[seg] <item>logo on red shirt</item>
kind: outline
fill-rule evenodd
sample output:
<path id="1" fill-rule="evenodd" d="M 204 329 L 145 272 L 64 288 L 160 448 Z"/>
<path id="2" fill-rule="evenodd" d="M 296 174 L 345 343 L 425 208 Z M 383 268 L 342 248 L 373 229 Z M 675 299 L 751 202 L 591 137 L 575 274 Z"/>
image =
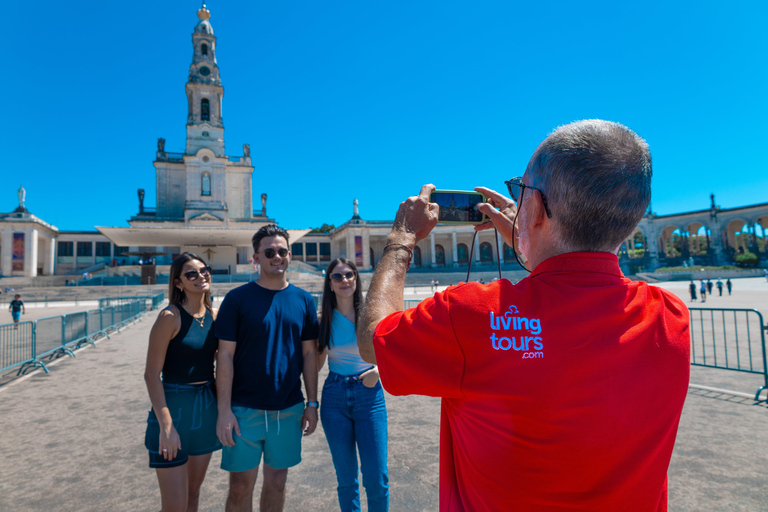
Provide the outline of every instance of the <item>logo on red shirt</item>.
<path id="1" fill-rule="evenodd" d="M 490 326 L 493 331 L 504 331 L 504 336 L 498 337 L 496 332 L 492 332 L 490 338 L 493 349 L 506 351 L 511 349 L 523 352 L 522 359 L 537 358 L 543 358 L 543 338 L 539 335 L 542 331 L 540 319 L 521 316 L 516 306 L 510 305 L 507 311 L 503 315 L 496 315 L 491 310 L 490 315 Z M 515 335 L 507 335 L 510 331 Z"/>

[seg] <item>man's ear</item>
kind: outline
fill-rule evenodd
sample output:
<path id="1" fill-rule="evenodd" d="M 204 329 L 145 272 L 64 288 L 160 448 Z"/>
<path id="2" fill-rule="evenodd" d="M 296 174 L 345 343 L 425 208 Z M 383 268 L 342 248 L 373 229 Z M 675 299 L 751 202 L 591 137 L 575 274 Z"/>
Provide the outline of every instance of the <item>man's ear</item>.
<path id="1" fill-rule="evenodd" d="M 530 197 L 532 209 L 530 218 L 531 226 L 534 227 L 539 227 L 547 220 L 549 220 L 545 210 L 541 194 L 536 190 L 530 190 L 532 198 Z"/>

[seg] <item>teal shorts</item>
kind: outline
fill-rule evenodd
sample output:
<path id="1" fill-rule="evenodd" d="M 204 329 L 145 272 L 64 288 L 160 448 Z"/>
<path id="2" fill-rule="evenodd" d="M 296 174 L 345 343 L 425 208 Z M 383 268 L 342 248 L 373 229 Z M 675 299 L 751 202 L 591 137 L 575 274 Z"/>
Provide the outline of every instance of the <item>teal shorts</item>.
<path id="1" fill-rule="evenodd" d="M 285 469 L 301 463 L 301 444 L 302 436 L 301 423 L 305 404 L 302 402 L 281 411 L 263 410 L 237 406 L 232 406 L 232 411 L 236 418 L 241 432 L 240 436 L 233 434 L 235 446 L 231 447 L 223 446 L 221 468 L 231 472 L 239 472 L 251 470 L 259 465 L 263 454 L 264 463 L 274 469 Z"/>
<path id="2" fill-rule="evenodd" d="M 189 455 L 195 456 L 207 454 L 222 448 L 215 431 L 218 413 L 214 380 L 202 385 L 191 385 L 163 383 L 167 406 L 171 415 L 173 424 L 179 436 L 182 447 L 173 461 L 167 461 L 159 453 L 159 442 L 160 428 L 155 412 L 151 409 L 148 416 L 145 437 L 145 446 L 149 452 L 149 467 L 154 468 L 169 468 L 186 464 Z"/>

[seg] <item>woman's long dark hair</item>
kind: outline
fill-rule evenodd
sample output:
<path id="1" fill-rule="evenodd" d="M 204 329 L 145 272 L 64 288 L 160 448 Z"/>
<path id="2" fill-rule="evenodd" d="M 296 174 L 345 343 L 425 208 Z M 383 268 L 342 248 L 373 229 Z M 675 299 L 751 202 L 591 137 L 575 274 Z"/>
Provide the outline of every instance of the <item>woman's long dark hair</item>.
<path id="1" fill-rule="evenodd" d="M 187 262 L 195 260 L 201 262 L 205 267 L 208 264 L 200 257 L 195 254 L 188 252 L 184 252 L 174 259 L 170 267 L 169 286 L 169 304 L 175 305 L 180 308 L 186 303 L 187 299 L 185 292 L 176 286 L 176 281 L 181 281 L 182 277 L 182 268 Z M 211 310 L 212 306 L 210 292 L 210 287 L 209 291 L 205 292 L 204 299 L 204 303 L 207 309 Z"/>
<path id="2" fill-rule="evenodd" d="M 321 305 L 321 316 L 319 330 L 319 351 L 321 352 L 331 345 L 331 326 L 333 317 L 333 313 L 337 306 L 335 294 L 331 289 L 331 275 L 335 267 L 340 264 L 344 264 L 350 267 L 354 271 L 356 288 L 353 296 L 355 315 L 355 324 L 357 326 L 358 316 L 362 300 L 362 287 L 359 273 L 355 264 L 351 261 L 345 258 L 337 258 L 330 263 L 326 269 L 323 293 Z"/>

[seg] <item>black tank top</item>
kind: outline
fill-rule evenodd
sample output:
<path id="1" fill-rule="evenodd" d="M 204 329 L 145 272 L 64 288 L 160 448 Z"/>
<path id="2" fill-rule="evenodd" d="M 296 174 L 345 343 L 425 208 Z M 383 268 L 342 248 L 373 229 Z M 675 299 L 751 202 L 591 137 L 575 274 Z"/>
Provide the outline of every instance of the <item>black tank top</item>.
<path id="1" fill-rule="evenodd" d="M 179 384 L 208 381 L 214 379 L 214 356 L 218 346 L 218 341 L 215 337 L 213 328 L 214 322 L 211 312 L 206 309 L 202 328 L 199 319 L 194 319 L 183 307 L 177 306 L 180 313 L 181 327 L 178 333 L 169 343 L 167 350 L 162 373 L 163 382 Z"/>

